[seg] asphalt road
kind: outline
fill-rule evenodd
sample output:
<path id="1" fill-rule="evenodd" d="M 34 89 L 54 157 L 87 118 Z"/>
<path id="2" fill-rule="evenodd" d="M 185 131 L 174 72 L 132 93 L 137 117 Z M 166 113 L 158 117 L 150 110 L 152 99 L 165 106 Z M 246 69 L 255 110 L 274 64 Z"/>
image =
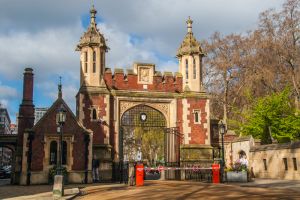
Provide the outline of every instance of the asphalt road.
<path id="1" fill-rule="evenodd" d="M 0 186 L 5 185 L 9 185 L 10 183 L 10 179 L 0 179 Z"/>
<path id="2" fill-rule="evenodd" d="M 267 200 L 272 199 L 300 199 L 300 190 L 296 191 L 289 188 L 279 188 L 254 186 L 249 187 L 239 185 L 219 184 L 200 183 L 198 182 L 174 181 L 146 181 L 144 186 L 138 187 L 129 187 L 125 185 L 96 186 L 92 187 L 88 187 L 81 190 L 83 194 L 75 199 L 86 200 L 112 200 L 116 199 L 129 200 L 135 199 L 140 200 L 152 199 L 150 200 L 174 200 L 197 199 L 231 199 L 235 200 L 244 199 L 263 199 Z"/>

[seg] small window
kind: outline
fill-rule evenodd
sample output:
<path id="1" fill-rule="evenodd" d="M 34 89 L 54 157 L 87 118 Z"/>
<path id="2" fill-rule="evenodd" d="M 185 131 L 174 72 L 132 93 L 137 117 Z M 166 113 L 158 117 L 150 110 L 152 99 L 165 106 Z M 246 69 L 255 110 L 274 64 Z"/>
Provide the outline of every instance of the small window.
<path id="1" fill-rule="evenodd" d="M 297 162 L 296 158 L 293 158 L 293 160 L 294 170 L 297 171 Z"/>
<path id="2" fill-rule="evenodd" d="M 50 144 L 50 160 L 49 164 L 52 165 L 56 165 L 57 163 L 57 143 L 56 141 L 52 141 Z"/>
<path id="3" fill-rule="evenodd" d="M 266 172 L 267 170 L 267 164 L 266 159 L 263 159 L 264 169 Z"/>
<path id="4" fill-rule="evenodd" d="M 194 110 L 194 122 L 196 123 L 200 123 L 200 110 Z"/>
<path id="5" fill-rule="evenodd" d="M 65 141 L 63 141 L 62 154 L 62 165 L 66 165 L 67 163 L 67 142 Z"/>
<path id="6" fill-rule="evenodd" d="M 196 79 L 196 62 L 194 57 L 193 60 L 193 78 Z"/>
<path id="7" fill-rule="evenodd" d="M 85 64 L 85 73 L 89 72 L 88 71 L 88 66 L 86 62 Z"/>
<path id="8" fill-rule="evenodd" d="M 285 167 L 286 172 L 288 169 L 288 167 L 287 158 L 283 158 L 283 162 Z"/>
<path id="9" fill-rule="evenodd" d="M 92 111 L 92 118 L 93 120 L 97 120 L 97 113 L 95 107 Z"/>
<path id="10" fill-rule="evenodd" d="M 185 60 L 186 68 L 186 78 L 187 80 L 189 76 L 188 71 L 188 59 Z"/>
<path id="11" fill-rule="evenodd" d="M 103 51 L 101 54 L 101 67 L 100 71 L 101 69 L 100 73 L 103 74 L 104 66 L 105 62 L 104 64 L 105 60 L 104 59 L 105 54 Z"/>
<path id="12" fill-rule="evenodd" d="M 84 56 L 85 54 L 84 59 L 85 73 L 89 72 L 88 71 L 88 53 L 86 52 L 85 51 Z"/>
<path id="13" fill-rule="evenodd" d="M 97 52 L 93 51 L 93 73 L 97 72 L 96 71 L 96 53 Z"/>

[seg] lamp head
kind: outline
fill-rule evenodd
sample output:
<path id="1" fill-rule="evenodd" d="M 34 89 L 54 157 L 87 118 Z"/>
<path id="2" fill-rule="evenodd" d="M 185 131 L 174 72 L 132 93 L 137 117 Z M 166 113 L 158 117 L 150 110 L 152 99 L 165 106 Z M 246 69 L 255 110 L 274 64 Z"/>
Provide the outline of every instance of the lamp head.
<path id="1" fill-rule="evenodd" d="M 56 117 L 56 121 L 57 125 L 60 125 L 65 123 L 66 119 L 66 111 L 64 107 L 62 106 L 64 105 L 61 105 L 57 112 Z"/>
<path id="2" fill-rule="evenodd" d="M 219 130 L 220 134 L 224 135 L 226 130 L 226 127 L 222 120 L 220 120 L 218 124 L 219 128 Z"/>

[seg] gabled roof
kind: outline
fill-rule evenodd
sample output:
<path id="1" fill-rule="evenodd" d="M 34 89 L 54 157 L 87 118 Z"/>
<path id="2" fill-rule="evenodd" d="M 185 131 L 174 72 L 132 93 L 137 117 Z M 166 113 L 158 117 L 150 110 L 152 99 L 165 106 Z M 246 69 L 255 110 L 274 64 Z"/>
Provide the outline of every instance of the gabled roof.
<path id="1" fill-rule="evenodd" d="M 72 120 L 81 128 L 83 132 L 91 132 L 85 128 L 77 119 L 73 112 L 72 111 L 63 99 L 64 98 L 58 98 L 52 105 L 38 122 L 34 125 L 32 129 L 34 131 L 46 121 L 50 114 L 54 112 L 56 113 L 58 108 L 62 105 L 63 105 L 64 109 L 65 107 L 67 113 L 70 113 L 71 117 L 71 119 L 69 118 L 66 120 Z"/>

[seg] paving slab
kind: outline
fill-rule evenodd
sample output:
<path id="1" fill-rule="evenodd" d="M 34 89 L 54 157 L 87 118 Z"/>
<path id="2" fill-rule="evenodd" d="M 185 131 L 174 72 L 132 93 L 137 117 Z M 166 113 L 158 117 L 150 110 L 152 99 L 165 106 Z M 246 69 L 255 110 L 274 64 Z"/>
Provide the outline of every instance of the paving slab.
<path id="1" fill-rule="evenodd" d="M 118 200 L 116 199 L 129 200 L 135 199 L 142 200 L 151 199 L 155 200 L 157 199 L 161 200 L 204 199 L 231 199 L 235 200 L 244 199 L 267 199 L 265 200 L 274 199 L 300 199 L 300 191 L 294 191 L 289 188 L 280 188 L 275 190 L 272 188 L 250 187 L 242 187 L 238 184 L 216 184 L 195 182 L 179 181 L 146 181 L 144 186 L 138 187 L 131 187 L 124 185 L 116 185 L 112 187 L 102 186 L 86 187 L 81 189 L 81 196 L 78 196 L 74 199 L 85 200 L 95 200 L 99 199 L 104 200 Z"/>

